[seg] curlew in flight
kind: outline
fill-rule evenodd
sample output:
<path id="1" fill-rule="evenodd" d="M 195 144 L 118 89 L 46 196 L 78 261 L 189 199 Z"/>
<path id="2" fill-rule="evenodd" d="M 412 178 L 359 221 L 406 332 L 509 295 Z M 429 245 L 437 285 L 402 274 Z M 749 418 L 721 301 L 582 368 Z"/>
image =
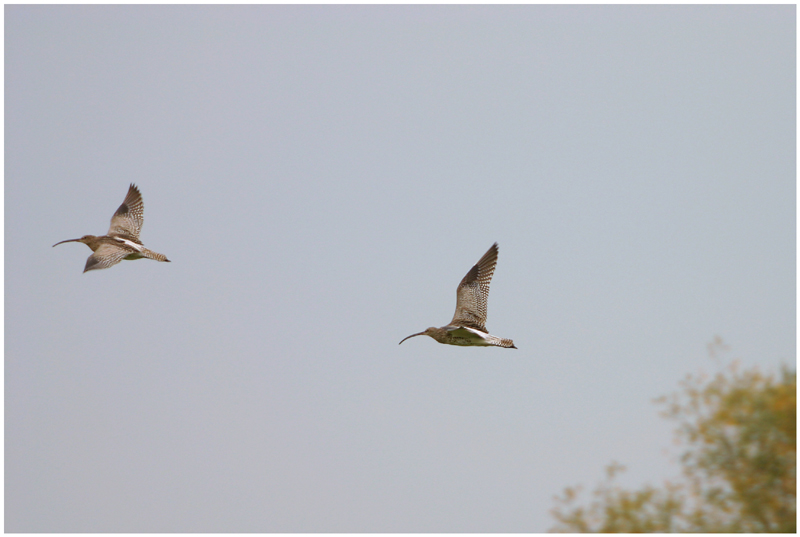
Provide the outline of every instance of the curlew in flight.
<path id="1" fill-rule="evenodd" d="M 112 217 L 110 227 L 107 235 L 101 236 L 86 235 L 78 239 L 64 240 L 52 246 L 68 242 L 82 242 L 91 248 L 93 252 L 87 260 L 84 271 L 103 269 L 111 267 L 124 259 L 131 260 L 146 258 L 164 262 L 170 262 L 165 255 L 151 251 L 144 247 L 139 238 L 140 231 L 143 224 L 143 201 L 137 186 L 131 183 L 126 197 Z"/>
<path id="2" fill-rule="evenodd" d="M 507 348 L 516 348 L 511 339 L 500 338 L 489 334 L 485 326 L 487 314 L 487 303 L 491 279 L 496 266 L 498 253 L 498 246 L 495 242 L 478 262 L 464 277 L 457 288 L 457 303 L 454 317 L 449 324 L 441 328 L 431 327 L 422 332 L 411 335 L 403 339 L 400 343 L 412 337 L 423 335 L 428 335 L 440 343 L 463 346 L 497 346 Z"/>

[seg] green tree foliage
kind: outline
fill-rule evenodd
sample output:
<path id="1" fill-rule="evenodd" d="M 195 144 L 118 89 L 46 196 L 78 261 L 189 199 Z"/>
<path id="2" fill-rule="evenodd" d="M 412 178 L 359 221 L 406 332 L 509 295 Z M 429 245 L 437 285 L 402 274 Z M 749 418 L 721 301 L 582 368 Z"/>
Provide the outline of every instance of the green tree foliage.
<path id="1" fill-rule="evenodd" d="M 613 462 L 607 469 L 607 477 L 593 492 L 588 506 L 579 506 L 580 487 L 567 488 L 562 495 L 556 497 L 557 506 L 551 511 L 558 523 L 551 531 L 569 532 L 796 532 L 796 373 L 784 367 L 778 375 L 764 375 L 757 369 L 740 371 L 735 363 L 711 378 L 701 375 L 691 375 L 681 383 L 681 391 L 657 401 L 666 407 L 662 415 L 678 422 L 677 437 L 687 448 L 681 457 L 683 476 L 677 483 L 667 482 L 659 489 L 649 486 L 633 491 L 625 490 L 614 484 L 615 476 L 625 468 Z"/>

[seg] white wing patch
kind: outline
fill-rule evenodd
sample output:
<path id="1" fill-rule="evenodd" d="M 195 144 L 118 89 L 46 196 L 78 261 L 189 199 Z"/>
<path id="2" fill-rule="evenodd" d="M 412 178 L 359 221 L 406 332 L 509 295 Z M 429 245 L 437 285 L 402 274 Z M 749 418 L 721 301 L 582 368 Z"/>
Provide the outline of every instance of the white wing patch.
<path id="1" fill-rule="evenodd" d="M 468 331 L 480 337 L 485 339 L 485 338 L 488 334 L 473 328 L 465 326 L 460 327 L 460 328 Z"/>
<path id="2" fill-rule="evenodd" d="M 127 239 L 119 237 L 114 237 L 115 239 L 116 240 L 132 248 L 138 252 L 142 252 L 143 250 L 143 246 L 136 243 Z"/>
<path id="3" fill-rule="evenodd" d="M 480 346 L 488 346 L 487 340 L 488 334 L 473 328 L 465 326 L 450 326 L 445 329 L 455 338 L 467 341 L 470 343 L 454 343 L 457 344 L 462 344 Z"/>

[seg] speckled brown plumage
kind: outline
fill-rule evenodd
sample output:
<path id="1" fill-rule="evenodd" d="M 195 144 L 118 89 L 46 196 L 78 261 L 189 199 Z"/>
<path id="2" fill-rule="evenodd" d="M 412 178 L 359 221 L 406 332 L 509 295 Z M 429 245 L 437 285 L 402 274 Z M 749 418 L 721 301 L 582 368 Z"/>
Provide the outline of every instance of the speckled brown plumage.
<path id="1" fill-rule="evenodd" d="M 405 337 L 400 343 L 412 337 L 423 335 L 428 335 L 440 343 L 463 346 L 497 346 L 516 349 L 512 340 L 497 337 L 489 334 L 485 326 L 487 315 L 487 306 L 490 283 L 496 266 L 498 254 L 498 246 L 496 242 L 490 248 L 463 278 L 457 289 L 457 302 L 454 317 L 449 324 L 441 328 L 431 327 L 422 332 Z"/>
<path id="2" fill-rule="evenodd" d="M 139 237 L 143 223 L 144 206 L 141 194 L 136 185 L 131 184 L 124 200 L 112 217 L 110 227 L 107 235 L 101 236 L 86 235 L 78 239 L 64 240 L 52 246 L 68 242 L 82 242 L 91 248 L 93 252 L 86 261 L 84 272 L 108 268 L 118 263 L 123 259 L 132 260 L 146 258 L 164 262 L 170 262 L 165 255 L 152 251 L 144 247 Z"/>

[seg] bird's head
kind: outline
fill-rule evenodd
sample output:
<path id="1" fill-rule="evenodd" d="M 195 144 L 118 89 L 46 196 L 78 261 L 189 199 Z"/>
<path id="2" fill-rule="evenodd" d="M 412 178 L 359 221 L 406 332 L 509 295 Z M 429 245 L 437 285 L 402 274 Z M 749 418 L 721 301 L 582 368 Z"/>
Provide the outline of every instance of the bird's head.
<path id="1" fill-rule="evenodd" d="M 422 332 L 410 335 L 400 341 L 399 345 L 400 344 L 404 341 L 410 338 L 422 335 L 429 335 L 427 336 L 433 337 L 434 332 L 441 329 L 434 327 L 429 327 L 429 328 Z"/>
<path id="2" fill-rule="evenodd" d="M 60 244 L 70 242 L 80 242 L 88 245 L 90 242 L 97 238 L 96 236 L 90 235 L 84 235 L 84 236 L 80 238 L 61 241 L 53 245 L 53 247 Z"/>

